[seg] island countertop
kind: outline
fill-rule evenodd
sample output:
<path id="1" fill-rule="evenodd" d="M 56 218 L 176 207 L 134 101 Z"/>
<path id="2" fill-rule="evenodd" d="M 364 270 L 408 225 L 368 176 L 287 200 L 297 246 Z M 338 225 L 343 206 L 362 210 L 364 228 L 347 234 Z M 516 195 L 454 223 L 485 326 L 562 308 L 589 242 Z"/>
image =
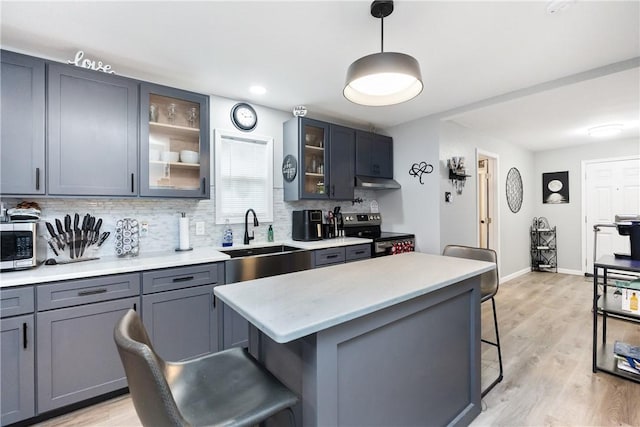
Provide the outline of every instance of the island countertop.
<path id="1" fill-rule="evenodd" d="M 277 343 L 285 343 L 437 290 L 490 270 L 496 266 L 492 263 L 413 252 L 310 270 L 216 287 L 214 294 Z"/>

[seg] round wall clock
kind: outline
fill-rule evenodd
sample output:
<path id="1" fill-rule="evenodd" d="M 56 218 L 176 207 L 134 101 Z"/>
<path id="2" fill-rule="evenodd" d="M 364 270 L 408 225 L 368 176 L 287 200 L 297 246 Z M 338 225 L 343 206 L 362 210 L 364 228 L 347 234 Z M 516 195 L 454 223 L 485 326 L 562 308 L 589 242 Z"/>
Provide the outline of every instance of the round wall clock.
<path id="1" fill-rule="evenodd" d="M 257 123 L 257 114 L 254 108 L 250 105 L 246 103 L 238 103 L 232 107 L 231 112 L 231 118 L 232 122 L 239 130 L 244 131 L 251 131 L 256 127 Z"/>
<path id="2" fill-rule="evenodd" d="M 520 173 L 518 169 L 513 166 L 509 171 L 507 175 L 506 182 L 506 193 L 507 203 L 510 209 L 513 213 L 517 213 L 521 208 L 523 200 L 523 186 L 522 179 Z"/>

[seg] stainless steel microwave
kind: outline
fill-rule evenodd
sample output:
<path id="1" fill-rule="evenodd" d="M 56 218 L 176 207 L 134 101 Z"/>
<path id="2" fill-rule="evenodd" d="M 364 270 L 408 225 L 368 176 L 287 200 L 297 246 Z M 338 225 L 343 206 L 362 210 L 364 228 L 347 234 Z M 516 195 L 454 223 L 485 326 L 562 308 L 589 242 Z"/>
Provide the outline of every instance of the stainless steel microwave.
<path id="1" fill-rule="evenodd" d="M 22 223 L 0 223 L 0 240 L 1 244 L 0 257 L 0 271 L 31 268 L 36 266 L 44 261 L 46 257 L 46 243 L 44 238 L 38 239 L 38 222 L 26 222 Z"/>

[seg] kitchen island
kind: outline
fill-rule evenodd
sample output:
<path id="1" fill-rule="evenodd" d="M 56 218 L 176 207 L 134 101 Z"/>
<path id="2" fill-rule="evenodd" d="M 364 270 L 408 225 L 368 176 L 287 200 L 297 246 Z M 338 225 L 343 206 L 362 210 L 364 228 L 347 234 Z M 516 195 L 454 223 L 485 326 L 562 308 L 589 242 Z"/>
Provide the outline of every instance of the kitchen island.
<path id="1" fill-rule="evenodd" d="M 294 411 L 299 426 L 377 425 L 467 425 L 480 413 L 480 300 L 479 275 L 495 267 L 490 263 L 418 253 L 403 254 L 216 287 L 215 295 L 253 324 L 249 350 L 289 387 L 302 397 Z"/>

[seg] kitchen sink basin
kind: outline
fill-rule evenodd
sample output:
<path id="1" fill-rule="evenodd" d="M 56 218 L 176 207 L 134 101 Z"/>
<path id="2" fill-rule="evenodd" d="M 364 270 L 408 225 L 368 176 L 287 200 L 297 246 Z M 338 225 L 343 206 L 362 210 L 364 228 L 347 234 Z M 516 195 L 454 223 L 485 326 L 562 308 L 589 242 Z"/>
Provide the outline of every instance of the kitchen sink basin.
<path id="1" fill-rule="evenodd" d="M 227 284 L 272 276 L 299 271 L 305 270 L 313 268 L 313 251 L 304 250 L 286 245 L 281 245 L 277 246 L 255 247 L 220 251 L 231 256 L 231 259 L 225 261 L 225 282 Z"/>
<path id="2" fill-rule="evenodd" d="M 275 246 L 255 247 L 239 249 L 227 250 L 220 251 L 231 256 L 231 258 L 245 257 L 250 256 L 273 254 L 277 254 L 287 252 L 299 251 L 303 249 L 285 245 L 278 245 L 280 246 Z"/>

